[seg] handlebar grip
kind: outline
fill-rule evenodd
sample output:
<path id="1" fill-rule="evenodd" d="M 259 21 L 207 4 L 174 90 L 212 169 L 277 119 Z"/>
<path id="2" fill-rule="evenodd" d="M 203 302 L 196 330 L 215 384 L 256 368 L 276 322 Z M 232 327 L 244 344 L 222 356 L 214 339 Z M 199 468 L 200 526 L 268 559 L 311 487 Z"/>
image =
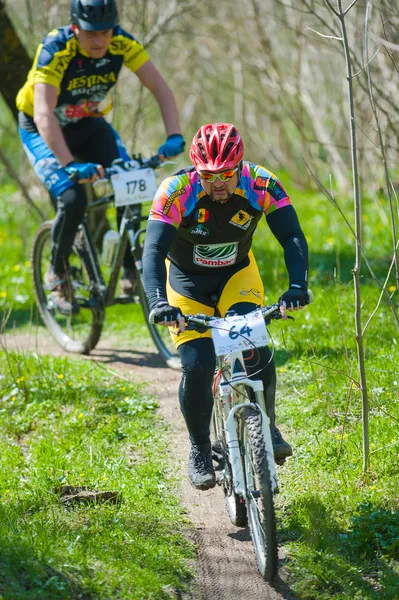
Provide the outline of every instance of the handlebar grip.
<path id="1" fill-rule="evenodd" d="M 79 170 L 75 169 L 69 173 L 68 177 L 70 181 L 77 182 L 78 180 L 78 171 Z"/>
<path id="2" fill-rule="evenodd" d="M 157 155 L 153 155 L 152 157 L 143 160 L 143 166 L 145 167 L 152 168 L 154 169 L 159 167 L 162 163 L 160 159 L 158 153 Z"/>

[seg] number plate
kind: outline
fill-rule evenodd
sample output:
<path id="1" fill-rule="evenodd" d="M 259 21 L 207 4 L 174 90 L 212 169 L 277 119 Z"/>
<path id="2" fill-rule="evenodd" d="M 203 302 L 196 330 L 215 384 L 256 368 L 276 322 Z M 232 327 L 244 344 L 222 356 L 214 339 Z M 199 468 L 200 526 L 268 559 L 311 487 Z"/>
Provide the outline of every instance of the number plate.
<path id="1" fill-rule="evenodd" d="M 244 316 L 232 316 L 222 319 L 212 321 L 213 327 L 211 331 L 216 354 L 218 356 L 224 355 L 233 351 L 242 351 L 257 347 L 267 346 L 268 342 L 268 336 L 264 319 L 260 310 L 256 310 Z"/>
<path id="2" fill-rule="evenodd" d="M 115 207 L 138 204 L 147 201 L 152 201 L 157 191 L 158 186 L 156 181 L 155 174 L 153 169 L 147 168 L 118 173 L 111 176 L 111 179 L 115 195 Z"/>

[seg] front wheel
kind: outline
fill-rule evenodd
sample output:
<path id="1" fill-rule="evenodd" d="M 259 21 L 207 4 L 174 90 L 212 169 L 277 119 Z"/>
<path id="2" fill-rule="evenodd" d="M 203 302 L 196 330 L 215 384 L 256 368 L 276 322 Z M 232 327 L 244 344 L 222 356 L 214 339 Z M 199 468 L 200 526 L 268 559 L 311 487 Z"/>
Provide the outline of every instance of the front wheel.
<path id="1" fill-rule="evenodd" d="M 75 248 L 70 257 L 69 262 L 68 277 L 75 301 L 76 310 L 67 315 L 61 314 L 52 303 L 51 294 L 45 284 L 45 274 L 50 265 L 51 243 L 51 234 L 52 222 L 48 221 L 41 225 L 34 239 L 31 255 L 33 282 L 37 305 L 45 325 L 58 344 L 68 352 L 84 354 L 88 354 L 96 345 L 99 341 L 105 314 L 103 304 L 100 298 L 94 298 L 91 289 L 91 283 L 87 274 L 88 270 L 79 252 Z"/>
<path id="2" fill-rule="evenodd" d="M 259 570 L 265 580 L 270 581 L 277 575 L 278 560 L 276 526 L 272 486 L 264 437 L 263 437 L 261 412 L 249 406 L 242 410 L 240 420 L 240 443 L 246 491 L 246 503 L 251 536 Z"/>
<path id="3" fill-rule="evenodd" d="M 160 355 L 167 365 L 169 367 L 173 369 L 181 369 L 181 363 L 170 333 L 169 328 L 161 325 L 153 324 L 149 322 L 149 311 L 147 299 L 142 282 L 140 273 L 138 276 L 138 295 L 143 312 L 145 321 L 152 339 Z"/>

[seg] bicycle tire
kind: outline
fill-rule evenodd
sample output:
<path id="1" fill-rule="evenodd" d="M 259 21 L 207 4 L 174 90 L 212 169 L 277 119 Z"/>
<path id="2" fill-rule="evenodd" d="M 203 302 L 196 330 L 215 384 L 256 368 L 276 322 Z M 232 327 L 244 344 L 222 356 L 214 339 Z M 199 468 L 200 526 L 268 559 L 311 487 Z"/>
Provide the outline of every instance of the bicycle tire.
<path id="1" fill-rule="evenodd" d="M 149 311 L 147 299 L 140 274 L 138 272 L 137 285 L 137 291 L 139 299 L 143 312 L 145 321 L 152 339 L 161 357 L 165 362 L 168 367 L 177 370 L 181 368 L 181 362 L 176 350 L 175 349 L 169 332 L 167 328 L 160 325 L 151 324 L 149 321 Z"/>
<path id="2" fill-rule="evenodd" d="M 88 322 L 82 339 L 74 339 L 57 320 L 57 314 L 55 310 L 50 308 L 43 280 L 45 272 L 48 266 L 48 261 L 44 256 L 44 250 L 51 245 L 51 235 L 52 221 L 45 221 L 39 228 L 34 239 L 31 254 L 33 285 L 37 306 L 46 327 L 56 342 L 65 350 L 70 353 L 87 354 L 94 349 L 100 338 L 105 315 L 105 311 L 103 306 L 85 309 L 85 315 L 88 315 Z M 73 253 L 75 260 L 80 262 L 86 273 L 88 268 L 81 256 L 76 252 Z M 73 331 L 73 327 L 69 326 L 69 330 Z M 70 326 L 72 317 L 70 317 Z"/>
<path id="3" fill-rule="evenodd" d="M 257 562 L 258 568 L 264 580 L 271 581 L 276 576 L 278 568 L 278 560 L 276 522 L 270 473 L 262 427 L 261 414 L 256 408 L 250 406 L 243 408 L 240 417 L 240 445 L 246 492 L 246 502 L 249 527 Z"/>
<path id="4" fill-rule="evenodd" d="M 218 411 L 222 410 L 219 389 L 219 384 L 216 378 L 214 385 L 214 407 L 212 419 L 212 427 L 214 439 L 213 448 L 215 452 L 223 457 L 224 479 L 221 485 L 223 490 L 224 498 L 229 518 L 232 524 L 238 527 L 246 527 L 248 523 L 247 513 L 245 501 L 242 497 L 235 493 L 232 484 L 232 471 L 228 453 L 225 431 L 221 425 L 222 418 Z"/>

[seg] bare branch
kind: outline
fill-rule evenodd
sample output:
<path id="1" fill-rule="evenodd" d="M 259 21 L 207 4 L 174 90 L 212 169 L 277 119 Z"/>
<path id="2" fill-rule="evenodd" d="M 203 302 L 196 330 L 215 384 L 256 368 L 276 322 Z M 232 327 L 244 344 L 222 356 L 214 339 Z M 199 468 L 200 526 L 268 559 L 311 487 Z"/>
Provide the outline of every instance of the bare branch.
<path id="1" fill-rule="evenodd" d="M 380 46 L 374 54 L 363 67 L 352 76 L 354 78 L 362 72 L 373 60 L 377 55 L 381 49 L 381 47 Z"/>
<path id="2" fill-rule="evenodd" d="M 325 0 L 326 3 L 332 12 L 339 18 L 341 18 L 341 16 L 339 12 L 334 8 L 329 0 Z"/>
<path id="3" fill-rule="evenodd" d="M 395 265 L 396 283 L 398 290 L 399 288 L 399 259 L 397 251 L 397 235 L 394 210 L 390 187 L 390 183 L 388 170 L 387 159 L 377 110 L 374 99 L 373 87 L 370 68 L 367 66 L 367 78 L 370 102 L 376 123 L 380 146 L 384 167 L 385 181 L 387 189 L 391 216 L 391 226 L 393 245 L 393 257 Z M 369 20 L 371 16 L 372 4 L 369 0 L 367 4 L 365 22 L 365 39 L 366 61 L 368 57 Z"/>
<path id="4" fill-rule="evenodd" d="M 358 1 L 359 0 L 353 0 L 352 2 L 343 13 L 344 17 L 347 14 Z"/>
<path id="5" fill-rule="evenodd" d="M 168 9 L 155 24 L 149 33 L 145 36 L 144 41 L 144 46 L 148 47 L 152 44 L 167 27 L 169 23 L 179 17 L 188 12 L 192 9 L 196 7 L 196 3 L 192 2 L 188 2 L 187 5 L 179 8 L 177 0 L 175 0 L 170 4 Z"/>
<path id="6" fill-rule="evenodd" d="M 389 48 L 393 50 L 399 51 L 399 45 L 388 41 L 383 39 L 379 37 L 374 35 L 375 34 L 370 33 L 370 37 L 376 42 L 380 44 L 385 47 Z"/>
<path id="7" fill-rule="evenodd" d="M 342 41 L 342 37 L 339 37 L 327 35 L 323 34 L 312 28 L 308 26 L 305 26 L 305 28 L 315 33 L 321 37 L 328 39 L 335 39 L 339 41 Z"/>
<path id="8" fill-rule="evenodd" d="M 365 333 L 370 323 L 374 316 L 377 312 L 381 303 L 382 298 L 385 292 L 390 276 L 393 267 L 395 263 L 395 253 L 392 259 L 390 267 L 387 274 L 386 279 L 384 283 L 383 288 L 381 292 L 375 308 L 369 317 L 363 328 L 362 335 L 364 336 Z M 396 250 L 398 249 L 399 245 L 399 240 L 396 246 Z"/>

